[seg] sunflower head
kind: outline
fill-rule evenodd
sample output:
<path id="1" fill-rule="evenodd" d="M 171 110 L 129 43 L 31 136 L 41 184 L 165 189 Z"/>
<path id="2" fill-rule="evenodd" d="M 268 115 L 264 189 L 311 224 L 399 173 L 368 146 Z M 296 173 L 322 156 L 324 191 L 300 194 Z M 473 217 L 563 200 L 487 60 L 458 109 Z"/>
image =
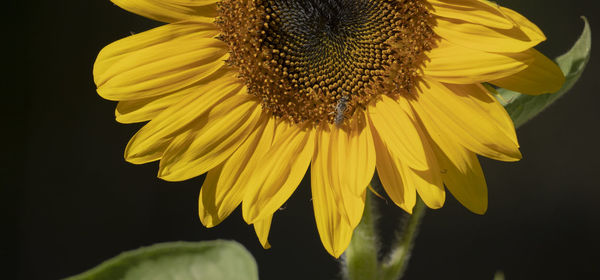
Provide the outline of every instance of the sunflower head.
<path id="1" fill-rule="evenodd" d="M 103 98 L 119 101 L 116 112 L 117 120 L 125 123 L 148 122 L 130 141 L 125 152 L 126 160 L 138 164 L 160 160 L 158 177 L 171 181 L 182 181 L 207 173 L 200 191 L 199 214 L 202 223 L 209 227 L 217 225 L 241 205 L 244 221 L 253 225 L 262 244 L 266 247 L 271 222 L 276 212 L 292 194 L 309 169 L 315 219 L 321 240 L 329 253 L 337 258 L 345 250 L 362 216 L 367 188 L 376 171 L 389 200 L 410 213 L 415 205 L 417 194 L 429 208 L 442 208 L 448 190 L 471 211 L 482 214 L 487 210 L 487 188 L 477 155 L 504 161 L 515 161 L 521 158 L 513 122 L 490 90 L 490 84 L 529 94 L 555 92 L 565 80 L 559 67 L 532 47 L 546 39 L 540 29 L 517 12 L 482 0 L 111 0 L 125 9 L 169 24 L 115 42 L 101 51 L 94 66 L 94 79 Z"/>

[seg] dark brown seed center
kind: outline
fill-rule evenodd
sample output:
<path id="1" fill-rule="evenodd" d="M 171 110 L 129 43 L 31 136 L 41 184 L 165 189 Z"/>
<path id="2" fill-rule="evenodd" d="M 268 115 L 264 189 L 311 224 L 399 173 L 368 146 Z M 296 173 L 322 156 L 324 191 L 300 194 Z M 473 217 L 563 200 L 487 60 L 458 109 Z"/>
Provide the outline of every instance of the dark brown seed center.
<path id="1" fill-rule="evenodd" d="M 229 45 L 231 55 L 229 63 L 238 70 L 250 93 L 261 98 L 263 109 L 277 116 L 296 122 L 311 121 L 315 122 L 324 121 L 341 123 L 358 109 L 362 108 L 378 94 L 398 95 L 408 93 L 412 88 L 425 52 L 430 49 L 433 33 L 430 26 L 430 15 L 422 0 L 225 0 L 219 3 L 219 24 L 222 31 L 221 39 Z"/>

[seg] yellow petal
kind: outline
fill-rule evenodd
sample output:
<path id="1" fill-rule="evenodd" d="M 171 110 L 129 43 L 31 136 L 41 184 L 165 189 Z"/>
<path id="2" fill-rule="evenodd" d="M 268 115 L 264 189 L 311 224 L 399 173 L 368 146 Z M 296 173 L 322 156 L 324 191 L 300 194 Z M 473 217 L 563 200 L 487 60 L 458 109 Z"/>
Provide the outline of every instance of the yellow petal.
<path id="1" fill-rule="evenodd" d="M 249 170 L 248 175 L 241 180 L 246 182 L 247 192 L 244 197 L 242 207 L 244 220 L 250 224 L 254 223 L 274 213 L 291 195 L 297 187 L 307 171 L 314 149 L 314 133 L 310 124 L 302 126 L 295 124 L 290 124 L 285 120 L 276 129 L 272 147 L 260 161 L 260 165 L 256 165 L 253 170 Z"/>
<path id="2" fill-rule="evenodd" d="M 378 175 L 384 189 L 393 202 L 407 212 L 412 214 L 412 210 L 416 202 L 416 195 L 415 186 L 411 184 L 405 185 L 401 173 L 402 164 L 398 157 L 393 157 L 387 149 L 378 135 L 374 131 L 374 139 L 376 151 L 376 166 Z"/>
<path id="3" fill-rule="evenodd" d="M 244 94 L 232 97 L 217 105 L 199 120 L 197 126 L 191 129 L 192 133 L 174 138 L 161 159 L 159 167 L 159 178 L 169 181 L 182 181 L 198 176 L 217 166 L 231 155 L 255 129 L 262 112 L 259 103 L 253 95 Z"/>
<path id="4" fill-rule="evenodd" d="M 413 114 L 411 108 L 405 108 L 389 97 L 381 94 L 381 98 L 376 102 L 372 102 L 368 107 L 368 113 L 373 129 L 377 132 L 387 150 L 389 150 L 395 157 L 399 157 L 408 165 L 413 168 L 420 170 L 427 170 L 427 165 L 425 151 L 423 145 L 416 127 Z"/>
<path id="5" fill-rule="evenodd" d="M 168 94 L 191 86 L 214 73 L 225 65 L 225 61 L 228 55 L 224 44 L 220 40 L 209 38 L 178 38 L 181 40 L 172 40 L 164 43 L 146 47 L 115 59 L 111 59 L 110 65 L 102 72 L 97 72 L 96 79 L 98 86 L 98 94 L 108 100 L 130 100 Z"/>
<path id="6" fill-rule="evenodd" d="M 258 238 L 261 244 L 265 249 L 269 249 L 271 246 L 268 241 L 268 238 L 270 230 L 272 219 L 272 215 L 269 216 L 264 218 L 254 223 L 254 228 Z"/>
<path id="7" fill-rule="evenodd" d="M 264 113 L 257 127 L 237 150 L 222 164 L 209 171 L 200 191 L 199 202 L 199 215 L 202 222 L 205 226 L 210 227 L 215 226 L 225 219 L 241 202 L 246 191 L 245 183 L 240 181 L 241 176 L 249 167 L 261 163 L 257 161 L 264 155 L 271 145 L 274 127 L 274 120 Z"/>
<path id="8" fill-rule="evenodd" d="M 221 164 L 208 172 L 201 187 L 198 204 L 199 208 L 199 217 L 203 225 L 208 228 L 216 226 L 224 220 L 227 216 L 219 216 L 219 209 L 221 205 L 222 198 L 218 196 L 224 196 L 231 192 L 225 189 L 218 188 L 218 183 L 221 176 L 222 169 L 224 164 Z M 221 191 L 221 195 L 217 194 Z"/>
<path id="9" fill-rule="evenodd" d="M 557 92 L 562 86 L 565 81 L 565 78 L 560 68 L 555 63 L 539 52 L 534 49 L 527 51 L 533 54 L 534 60 L 530 63 L 529 63 L 527 68 L 513 75 L 504 78 L 488 81 L 491 83 L 500 87 L 506 88 L 521 93 L 535 95 L 540 94 Z"/>
<path id="10" fill-rule="evenodd" d="M 214 4 L 220 0 L 110 0 L 115 4 L 126 10 L 148 18 L 164 22 L 174 22 L 189 19 L 200 20 L 208 22 L 212 21 L 215 16 L 217 16 L 216 8 Z"/>
<path id="11" fill-rule="evenodd" d="M 112 63 L 140 50 L 149 47 L 169 42 L 173 40 L 198 39 L 203 38 L 212 38 L 219 34 L 219 30 L 218 26 L 212 23 L 204 23 L 192 21 L 185 21 L 164 25 L 144 32 L 132 35 L 112 43 L 101 50 L 94 64 L 94 78 L 97 85 L 103 84 L 103 79 L 99 76 L 110 67 Z"/>
<path id="12" fill-rule="evenodd" d="M 501 105 L 480 85 L 446 85 L 430 80 L 426 80 L 418 86 L 419 94 L 417 100 L 413 100 L 412 104 L 428 131 L 440 131 L 447 137 L 451 137 L 473 152 L 498 160 L 507 161 L 515 161 L 521 159 L 515 132 L 510 118 Z M 433 136 L 436 141 L 444 136 Z"/>
<path id="13" fill-rule="evenodd" d="M 404 166 L 401 173 L 406 183 L 404 184 L 413 184 L 422 200 L 429 208 L 436 209 L 443 207 L 445 200 L 445 192 L 441 176 L 440 177 L 439 169 L 423 171 L 414 170 Z"/>
<path id="14" fill-rule="evenodd" d="M 164 110 L 180 101 L 186 96 L 193 93 L 195 91 L 199 90 L 200 85 L 197 86 L 186 88 L 170 94 L 151 97 L 142 99 L 119 101 L 115 112 L 116 120 L 121 123 L 132 123 L 148 121 L 154 118 Z"/>
<path id="15" fill-rule="evenodd" d="M 380 178 L 385 190 L 396 204 L 411 214 L 416 200 L 415 189 L 428 207 L 437 209 L 443 206 L 445 199 L 445 193 L 436 158 L 425 131 L 422 130 L 420 123 L 415 122 L 415 127 L 419 135 L 420 140 L 425 152 L 425 160 L 427 163 L 427 169 L 423 170 L 416 170 L 407 165 L 401 157 L 395 156 L 392 152 L 385 148 L 378 134 L 374 136 L 377 150 L 377 167 Z M 412 111 L 407 100 L 401 97 L 397 102 L 408 111 Z"/>
<path id="16" fill-rule="evenodd" d="M 320 238 L 327 251 L 333 256 L 337 258 L 343 253 L 348 246 L 350 242 L 354 228 L 349 223 L 347 218 L 340 213 L 337 196 L 332 188 L 324 187 L 323 185 L 311 183 L 312 197 L 315 218 Z M 311 172 L 311 177 L 315 176 Z"/>
<path id="17" fill-rule="evenodd" d="M 222 60 L 226 52 L 226 45 L 213 38 L 218 32 L 216 25 L 208 23 L 180 22 L 175 24 L 169 24 L 119 40 L 105 47 L 99 54 L 95 62 L 93 71 L 95 84 L 99 87 L 99 93 L 105 98 L 113 100 L 127 100 L 150 97 L 142 93 L 152 90 L 152 81 L 165 81 L 178 82 L 173 87 L 177 86 L 181 88 L 210 74 L 212 70 L 205 64 L 214 64 Z M 169 92 L 160 91 L 160 86 L 153 95 L 165 94 Z M 190 77 L 194 73 L 200 73 L 200 77 Z M 179 70 L 185 73 L 173 73 L 173 70 Z M 201 70 L 208 70 L 204 74 L 197 71 Z M 191 60 L 185 61 L 185 58 L 198 60 Z M 125 92 L 126 88 L 133 92 Z M 142 83 L 138 87 L 134 85 Z"/>
<path id="18" fill-rule="evenodd" d="M 465 47 L 451 43 L 446 40 L 440 40 L 437 46 L 427 54 L 428 60 L 425 64 L 424 73 L 427 76 L 443 82 L 461 84 L 471 84 L 484 82 L 509 76 L 525 69 L 530 62 L 534 59 L 532 54 L 528 52 L 516 53 L 497 53 L 487 52 Z"/>
<path id="19" fill-rule="evenodd" d="M 188 131 L 195 123 L 197 124 L 201 116 L 219 102 L 236 94 L 242 95 L 246 95 L 246 89 L 235 76 L 235 72 L 225 73 L 218 78 L 202 85 L 198 90 L 187 96 L 175 104 L 165 110 L 136 133 L 129 142 L 125 150 L 125 159 L 130 162 L 136 164 L 140 164 L 150 162 L 161 158 L 166 148 L 174 137 Z"/>
<path id="20" fill-rule="evenodd" d="M 417 127 L 426 153 L 428 168 L 427 170 L 415 170 L 400 162 L 401 170 L 400 168 L 401 174 L 404 180 L 404 185 L 414 185 L 417 192 L 423 201 L 429 208 L 436 209 L 440 208 L 444 205 L 445 199 L 445 192 L 441 175 L 441 171 L 430 140 L 425 131 L 421 128 L 422 124 L 418 123 Z M 405 100 L 400 100 L 400 102 L 409 102 Z"/>
<path id="21" fill-rule="evenodd" d="M 464 85 L 444 84 L 445 87 L 456 95 L 462 97 L 467 97 L 462 101 L 479 110 L 480 114 L 484 114 L 489 117 L 490 122 L 493 122 L 504 134 L 507 137 L 518 147 L 518 141 L 513 121 L 512 120 L 502 105 L 492 96 L 490 92 L 486 90 L 484 86 L 480 85 Z"/>
<path id="22" fill-rule="evenodd" d="M 373 176 L 375 167 L 375 151 L 371 133 L 363 113 L 359 111 L 350 121 L 348 127 L 340 128 L 334 125 L 324 124 L 317 130 L 316 148 L 311 167 L 311 185 L 316 188 L 326 188 L 331 190 L 337 202 L 339 213 L 346 218 L 351 227 L 356 227 L 362 218 L 366 189 Z"/>
<path id="23" fill-rule="evenodd" d="M 452 147 L 446 148 L 454 154 L 461 154 L 457 157 L 463 161 L 460 167 L 455 164 L 442 149 L 434 145 L 434 150 L 440 166 L 443 180 L 448 189 L 458 201 L 471 211 L 478 214 L 483 214 L 487 211 L 488 200 L 487 187 L 483 172 L 476 155 L 462 147 L 461 145 L 452 141 L 446 141 Z"/>
<path id="24" fill-rule="evenodd" d="M 541 41 L 547 40 L 543 32 L 537 26 L 522 15 L 513 10 L 509 9 L 505 7 L 499 7 L 501 12 L 508 18 L 510 18 L 516 26 L 530 38 L 535 41 Z"/>
<path id="25" fill-rule="evenodd" d="M 503 13 L 499 9 L 498 5 L 487 1 L 471 0 L 428 0 L 426 1 L 432 5 L 432 13 L 438 16 L 466 21 L 471 23 L 480 24 L 495 28 L 506 29 L 510 29 L 514 27 L 514 23 L 507 19 Z"/>
<path id="26" fill-rule="evenodd" d="M 466 164 L 469 160 L 465 157 L 465 153 L 462 152 L 465 148 L 456 141 L 456 136 L 452 134 L 448 134 L 439 128 L 436 123 L 431 121 L 418 105 L 413 103 L 412 106 L 416 110 L 420 120 L 424 120 L 420 122 L 426 129 L 426 134 L 430 145 L 433 149 L 437 148 L 441 150 L 454 166 L 462 172 L 466 172 L 469 168 Z M 438 160 L 438 166 L 441 172 L 443 171 L 439 161 L 436 154 L 436 160 Z M 428 126 L 423 124 L 428 120 Z M 456 149 L 456 145 L 459 145 L 460 149 Z"/>
<path id="27" fill-rule="evenodd" d="M 530 30 L 529 26 L 522 29 L 519 25 L 509 29 L 500 29 L 456 19 L 444 18 L 439 17 L 435 19 L 437 24 L 433 28 L 434 32 L 441 37 L 453 43 L 467 48 L 471 48 L 488 52 L 515 53 L 521 52 L 533 47 L 546 39 L 543 36 Z"/>

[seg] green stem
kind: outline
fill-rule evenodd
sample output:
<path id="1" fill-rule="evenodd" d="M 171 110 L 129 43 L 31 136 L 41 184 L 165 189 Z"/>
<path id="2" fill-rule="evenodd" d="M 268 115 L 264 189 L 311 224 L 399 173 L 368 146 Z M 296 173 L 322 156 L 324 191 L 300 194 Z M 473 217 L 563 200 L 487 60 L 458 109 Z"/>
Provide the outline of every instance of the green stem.
<path id="1" fill-rule="evenodd" d="M 393 246 L 392 250 L 386 261 L 382 266 L 382 280 L 396 280 L 401 279 L 407 266 L 418 230 L 420 224 L 425 212 L 426 207 L 421 199 L 417 197 L 417 201 L 412 214 L 405 225 L 401 235 L 397 239 Z"/>
<path id="2" fill-rule="evenodd" d="M 378 248 L 378 240 L 375 228 L 376 212 L 374 203 L 371 192 L 367 191 L 363 216 L 361 221 L 354 232 L 350 244 L 343 255 L 342 264 L 344 279 L 348 280 L 371 279 L 378 279 L 379 270 L 379 266 L 377 258 Z"/>

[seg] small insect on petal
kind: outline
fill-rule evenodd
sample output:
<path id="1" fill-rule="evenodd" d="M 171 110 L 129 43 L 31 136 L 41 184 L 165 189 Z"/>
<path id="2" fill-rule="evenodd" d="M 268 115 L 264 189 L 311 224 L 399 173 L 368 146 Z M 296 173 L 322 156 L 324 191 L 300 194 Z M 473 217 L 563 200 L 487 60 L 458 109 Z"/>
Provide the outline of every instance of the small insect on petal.
<path id="1" fill-rule="evenodd" d="M 334 120 L 335 125 L 339 127 L 343 122 L 345 117 L 345 113 L 347 109 L 347 104 L 350 99 L 349 95 L 343 95 L 338 101 L 336 105 L 336 114 Z"/>

